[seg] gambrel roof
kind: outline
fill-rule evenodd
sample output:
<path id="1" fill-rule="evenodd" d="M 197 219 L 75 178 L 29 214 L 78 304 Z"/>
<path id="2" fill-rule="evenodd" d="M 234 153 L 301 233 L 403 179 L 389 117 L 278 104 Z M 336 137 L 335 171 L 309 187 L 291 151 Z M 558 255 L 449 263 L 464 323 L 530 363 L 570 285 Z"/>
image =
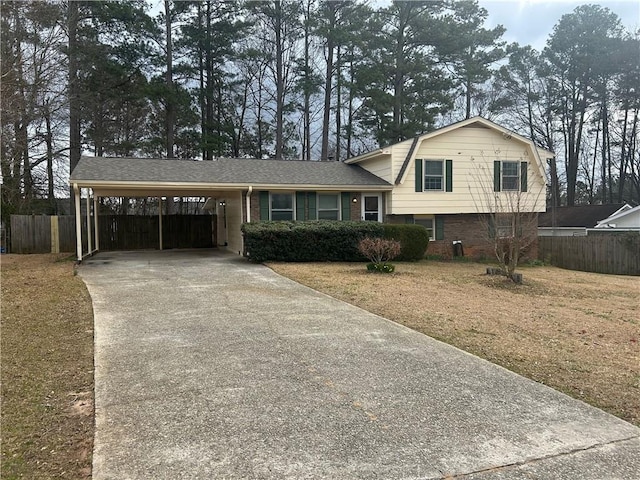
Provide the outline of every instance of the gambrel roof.
<path id="1" fill-rule="evenodd" d="M 482 117 L 476 116 L 421 135 L 412 139 L 412 143 L 401 167 L 395 179 L 395 185 L 399 185 L 405 181 L 406 174 L 408 167 L 413 161 L 421 143 L 436 137 L 456 130 L 461 128 L 476 127 L 491 129 L 496 131 L 501 134 L 504 138 L 513 139 L 526 145 L 529 147 L 539 171 L 541 177 L 546 179 L 545 163 L 543 159 L 555 157 L 554 153 L 548 150 L 538 147 L 529 139 L 507 129 L 493 122 Z M 347 160 L 346 163 L 351 164 L 355 164 L 378 156 L 389 155 L 393 145 L 391 145 Z"/>

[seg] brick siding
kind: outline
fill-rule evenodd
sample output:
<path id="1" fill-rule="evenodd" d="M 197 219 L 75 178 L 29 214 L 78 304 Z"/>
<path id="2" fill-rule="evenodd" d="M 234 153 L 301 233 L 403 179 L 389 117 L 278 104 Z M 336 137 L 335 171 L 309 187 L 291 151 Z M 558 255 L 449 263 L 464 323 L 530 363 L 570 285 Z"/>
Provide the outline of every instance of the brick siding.
<path id="1" fill-rule="evenodd" d="M 494 252 L 493 241 L 489 237 L 486 224 L 482 222 L 480 214 L 455 214 L 453 215 L 443 215 L 438 217 L 444 217 L 444 239 L 430 242 L 428 249 L 428 254 L 438 254 L 448 258 L 453 257 L 453 241 L 462 241 L 464 255 L 475 259 L 486 258 L 494 258 Z M 528 236 L 532 236 L 536 239 L 533 244 L 523 253 L 522 260 L 533 259 L 537 258 L 537 229 L 533 226 L 529 226 L 530 230 L 524 233 Z"/>
<path id="2" fill-rule="evenodd" d="M 453 255 L 453 241 L 462 241 L 464 256 L 475 259 L 490 258 L 494 257 L 493 242 L 489 237 L 486 224 L 481 221 L 481 216 L 477 214 L 452 214 L 448 215 L 437 215 L 444 220 L 444 239 L 430 242 L 426 253 L 440 255 L 450 259 Z M 413 215 L 388 215 L 384 218 L 386 223 L 399 224 L 412 223 Z M 524 260 L 537 258 L 537 240 L 523 255 Z M 528 234 L 537 239 L 537 228 L 532 226 Z"/>

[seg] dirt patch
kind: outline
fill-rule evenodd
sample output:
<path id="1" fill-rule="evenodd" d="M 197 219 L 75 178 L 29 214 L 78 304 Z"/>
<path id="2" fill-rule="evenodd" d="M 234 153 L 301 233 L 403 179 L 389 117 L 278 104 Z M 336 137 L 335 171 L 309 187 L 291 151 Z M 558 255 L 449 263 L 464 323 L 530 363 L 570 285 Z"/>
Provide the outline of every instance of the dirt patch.
<path id="1" fill-rule="evenodd" d="M 339 263 L 268 264 L 273 270 L 299 282 L 446 342 L 594 405 L 640 426 L 640 282 L 637 277 L 630 277 L 577 272 L 548 267 L 523 268 L 524 284 L 516 285 L 502 277 L 486 275 L 486 264 L 423 261 L 416 263 L 398 263 L 396 273 L 387 275 L 366 272 L 364 265 Z"/>
<path id="2" fill-rule="evenodd" d="M 2 478 L 50 478 L 83 479 L 91 477 L 91 468 L 94 426 L 93 393 L 93 318 L 91 300 L 81 279 L 74 275 L 74 262 L 64 255 L 1 255 L 2 314 L 1 318 L 2 378 Z"/>

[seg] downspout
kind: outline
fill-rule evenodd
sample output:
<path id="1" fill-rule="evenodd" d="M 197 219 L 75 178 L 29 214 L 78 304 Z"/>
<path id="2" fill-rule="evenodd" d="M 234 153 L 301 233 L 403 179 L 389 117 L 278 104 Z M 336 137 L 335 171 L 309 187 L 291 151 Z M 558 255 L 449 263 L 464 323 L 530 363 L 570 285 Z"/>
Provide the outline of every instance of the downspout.
<path id="1" fill-rule="evenodd" d="M 246 198 L 246 219 L 247 223 L 251 223 L 250 208 L 250 197 L 252 193 L 252 186 L 249 186 L 247 191 Z"/>

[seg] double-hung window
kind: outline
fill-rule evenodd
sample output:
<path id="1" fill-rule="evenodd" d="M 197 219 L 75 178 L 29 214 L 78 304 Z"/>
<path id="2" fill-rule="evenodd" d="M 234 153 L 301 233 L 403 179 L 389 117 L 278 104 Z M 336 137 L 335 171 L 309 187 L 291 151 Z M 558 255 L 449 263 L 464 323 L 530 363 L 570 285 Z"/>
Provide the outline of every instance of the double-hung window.
<path id="1" fill-rule="evenodd" d="M 424 160 L 424 191 L 442 191 L 444 186 L 443 175 L 443 160 Z"/>
<path id="2" fill-rule="evenodd" d="M 293 194 L 289 193 L 271 193 L 270 198 L 270 220 L 294 220 L 294 205 Z"/>
<path id="3" fill-rule="evenodd" d="M 520 174 L 519 169 L 520 165 L 519 162 L 511 161 L 502 161 L 502 191 L 518 191 L 520 188 Z"/>
<path id="4" fill-rule="evenodd" d="M 415 217 L 414 215 L 414 222 L 415 224 L 424 226 L 427 230 L 428 232 L 429 238 L 431 241 L 435 240 L 434 218 L 425 218 Z"/>
<path id="5" fill-rule="evenodd" d="M 499 214 L 490 220 L 490 236 L 493 237 L 494 236 L 498 238 L 507 238 L 515 236 L 515 224 L 516 216 L 509 214 Z M 495 230 L 492 233 L 491 230 Z"/>
<path id="6" fill-rule="evenodd" d="M 415 192 L 453 192 L 453 161 L 449 159 L 445 160 L 436 160 L 415 158 Z"/>
<path id="7" fill-rule="evenodd" d="M 340 220 L 340 199 L 338 194 L 331 194 L 319 193 L 317 196 L 317 218 L 320 220 Z"/>

